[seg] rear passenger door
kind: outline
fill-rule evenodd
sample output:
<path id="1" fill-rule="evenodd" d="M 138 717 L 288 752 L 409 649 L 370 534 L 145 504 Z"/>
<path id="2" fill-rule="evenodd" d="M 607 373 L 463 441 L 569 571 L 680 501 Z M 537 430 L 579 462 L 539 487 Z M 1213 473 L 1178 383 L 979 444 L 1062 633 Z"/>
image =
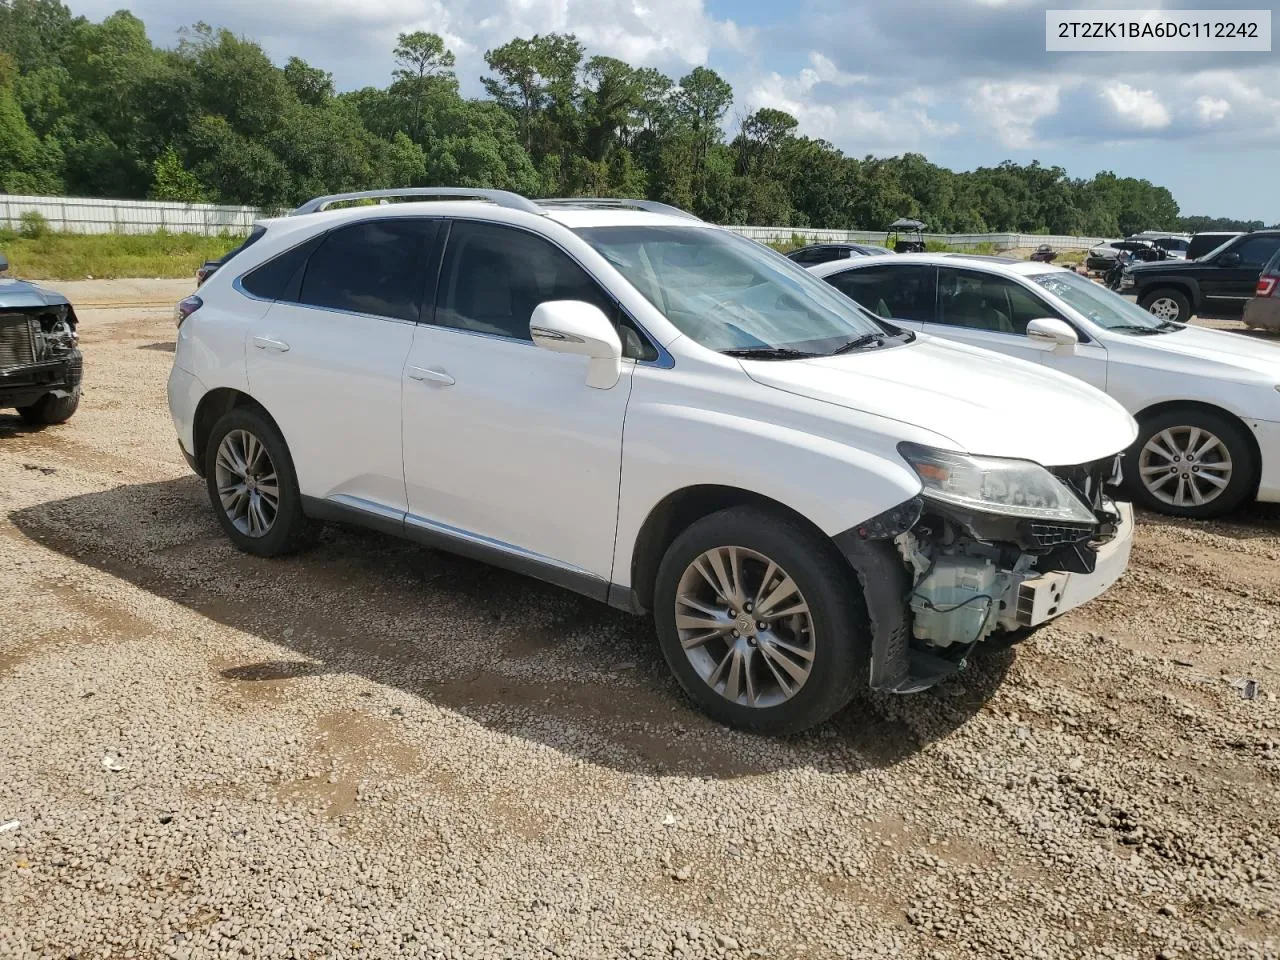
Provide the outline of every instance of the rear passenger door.
<path id="1" fill-rule="evenodd" d="M 918 330 L 934 317 L 937 267 L 925 264 L 883 264 L 874 266 L 856 267 L 826 276 L 826 281 L 871 312 L 901 327 Z"/>
<path id="2" fill-rule="evenodd" d="M 302 494 L 397 518 L 407 509 L 401 453 L 401 379 L 426 291 L 439 221 L 425 218 L 379 218 L 341 226 L 250 273 L 239 281 L 247 294 L 276 300 L 248 331 L 246 358 L 250 390 L 277 422 L 289 446 Z"/>

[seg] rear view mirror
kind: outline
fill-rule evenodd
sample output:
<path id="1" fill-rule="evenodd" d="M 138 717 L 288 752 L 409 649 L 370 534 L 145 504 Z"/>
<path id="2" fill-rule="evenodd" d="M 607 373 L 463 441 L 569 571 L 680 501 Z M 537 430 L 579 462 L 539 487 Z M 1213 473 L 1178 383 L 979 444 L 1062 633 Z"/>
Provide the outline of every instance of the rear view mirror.
<path id="1" fill-rule="evenodd" d="M 1026 332 L 1028 338 L 1035 341 L 1059 346 L 1076 345 L 1079 341 L 1079 337 L 1073 328 L 1064 321 L 1058 318 L 1037 318 L 1028 322 Z"/>
<path id="2" fill-rule="evenodd" d="M 1241 261 L 1239 253 L 1235 252 L 1226 252 L 1217 257 L 1217 265 L 1224 267 L 1233 267 L 1239 265 Z"/>
<path id="3" fill-rule="evenodd" d="M 535 308 L 530 319 L 530 331 L 533 342 L 540 347 L 557 352 L 581 355 L 589 358 L 587 385 L 599 389 L 611 389 L 620 379 L 622 348 L 619 336 L 614 326 L 597 306 L 583 301 L 561 300 L 544 302 Z"/>

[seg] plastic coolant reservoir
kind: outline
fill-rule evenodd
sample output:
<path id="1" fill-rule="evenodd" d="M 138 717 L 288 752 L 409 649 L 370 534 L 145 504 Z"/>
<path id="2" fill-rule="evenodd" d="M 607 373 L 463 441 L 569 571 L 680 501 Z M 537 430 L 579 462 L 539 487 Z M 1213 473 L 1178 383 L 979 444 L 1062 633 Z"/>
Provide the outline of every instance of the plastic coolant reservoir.
<path id="1" fill-rule="evenodd" d="M 910 605 L 914 618 L 914 635 L 942 647 L 957 644 L 971 644 L 983 638 L 993 628 L 999 601 L 997 590 L 999 572 L 991 561 L 972 558 L 943 556 L 937 559 L 927 577 L 916 587 L 911 596 Z"/>

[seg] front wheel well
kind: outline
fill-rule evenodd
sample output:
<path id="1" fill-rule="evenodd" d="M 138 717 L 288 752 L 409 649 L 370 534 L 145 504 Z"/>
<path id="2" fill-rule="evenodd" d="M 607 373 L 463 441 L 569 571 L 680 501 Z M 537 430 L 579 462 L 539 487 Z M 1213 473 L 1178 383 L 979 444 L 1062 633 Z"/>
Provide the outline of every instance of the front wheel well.
<path id="1" fill-rule="evenodd" d="M 1145 285 L 1137 296 L 1137 300 L 1141 303 L 1153 298 L 1162 291 L 1171 290 L 1183 294 L 1188 300 L 1193 310 L 1197 307 L 1198 295 L 1198 287 L 1186 281 L 1178 279 L 1159 279 Z"/>
<path id="2" fill-rule="evenodd" d="M 732 507 L 750 505 L 796 520 L 824 539 L 829 539 L 811 520 L 779 501 L 751 491 L 729 486 L 708 484 L 687 487 L 669 494 L 650 511 L 637 536 L 632 554 L 631 571 L 631 588 L 642 610 L 652 609 L 654 583 L 659 566 L 672 542 L 693 523 L 706 516 Z"/>
<path id="3" fill-rule="evenodd" d="M 1242 418 L 1223 408 L 1206 402 L 1186 400 L 1174 400 L 1154 404 L 1135 414 L 1134 418 L 1142 425 L 1158 415 L 1181 410 L 1196 410 L 1222 418 L 1238 428 L 1249 444 L 1253 453 L 1256 474 L 1252 479 L 1255 486 L 1260 480 L 1260 470 L 1262 461 L 1261 450 L 1254 432 Z"/>
<path id="4" fill-rule="evenodd" d="M 248 394 L 233 388 L 217 388 L 208 392 L 201 398 L 195 413 L 193 425 L 193 454 L 198 471 L 203 475 L 205 448 L 213 428 L 220 418 L 233 409 L 241 407 L 250 407 L 256 409 L 271 420 L 270 415 L 261 404 Z"/>

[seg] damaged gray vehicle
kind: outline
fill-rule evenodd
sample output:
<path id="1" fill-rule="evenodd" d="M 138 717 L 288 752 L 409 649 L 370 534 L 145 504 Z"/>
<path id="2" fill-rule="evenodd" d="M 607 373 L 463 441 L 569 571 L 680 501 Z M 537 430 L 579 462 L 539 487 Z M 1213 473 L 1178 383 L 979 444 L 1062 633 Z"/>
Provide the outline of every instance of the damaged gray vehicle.
<path id="1" fill-rule="evenodd" d="M 28 282 L 3 276 L 8 270 L 8 260 L 0 254 L 0 408 L 15 408 L 25 422 L 35 425 L 49 425 L 65 422 L 76 412 L 81 396 L 82 356 L 78 347 L 77 318 L 70 302 L 61 294 Z"/>

